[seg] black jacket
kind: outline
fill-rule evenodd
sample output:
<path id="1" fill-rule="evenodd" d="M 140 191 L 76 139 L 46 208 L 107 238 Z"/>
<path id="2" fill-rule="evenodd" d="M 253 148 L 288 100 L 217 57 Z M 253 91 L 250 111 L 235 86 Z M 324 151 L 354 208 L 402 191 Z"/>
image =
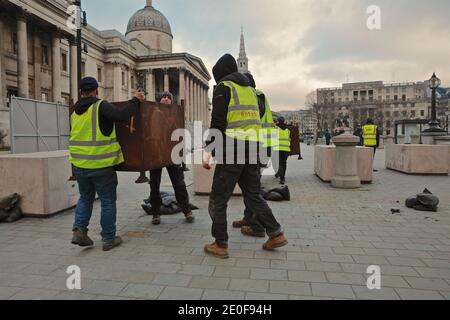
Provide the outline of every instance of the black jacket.
<path id="1" fill-rule="evenodd" d="M 124 123 L 129 121 L 133 115 L 138 109 L 140 104 L 139 100 L 137 98 L 133 98 L 124 109 L 120 109 L 106 101 L 101 101 L 99 109 L 99 124 L 101 132 L 105 136 L 110 136 L 112 132 L 114 122 Z M 79 115 L 83 114 L 95 103 L 100 99 L 93 97 L 88 97 L 86 98 L 81 98 L 75 105 L 75 113 Z"/>
<path id="2" fill-rule="evenodd" d="M 227 54 L 220 59 L 213 68 L 213 73 L 215 80 L 219 85 L 215 86 L 213 94 L 213 97 L 210 129 L 217 129 L 222 133 L 224 145 L 227 145 L 227 152 L 230 152 L 230 146 L 234 146 L 234 153 L 236 159 L 236 147 L 237 141 L 229 138 L 224 135 L 228 124 L 227 122 L 228 108 L 231 98 L 231 89 L 228 87 L 220 83 L 224 81 L 231 81 L 241 86 L 250 87 L 251 84 L 245 75 L 237 71 L 237 67 L 236 60 L 232 56 Z M 251 142 L 247 142 L 246 145 L 245 159 L 249 159 L 249 150 L 256 150 L 249 146 Z M 206 141 L 206 146 L 208 146 L 214 141 L 213 137 L 209 136 Z M 223 149 L 224 160 L 226 156 L 226 151 Z M 217 154 L 213 151 L 213 155 Z M 259 148 L 258 144 L 256 147 Z"/>

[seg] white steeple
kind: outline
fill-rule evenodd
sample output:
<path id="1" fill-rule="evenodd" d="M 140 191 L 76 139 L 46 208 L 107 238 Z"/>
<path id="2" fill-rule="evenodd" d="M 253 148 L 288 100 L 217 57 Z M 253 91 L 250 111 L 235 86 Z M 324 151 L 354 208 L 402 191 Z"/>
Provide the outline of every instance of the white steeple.
<path id="1" fill-rule="evenodd" d="M 238 69 L 239 72 L 245 72 L 250 73 L 249 69 L 248 68 L 248 59 L 246 54 L 245 45 L 244 34 L 243 27 L 241 27 L 240 49 L 239 54 L 239 58 L 237 59 Z"/>

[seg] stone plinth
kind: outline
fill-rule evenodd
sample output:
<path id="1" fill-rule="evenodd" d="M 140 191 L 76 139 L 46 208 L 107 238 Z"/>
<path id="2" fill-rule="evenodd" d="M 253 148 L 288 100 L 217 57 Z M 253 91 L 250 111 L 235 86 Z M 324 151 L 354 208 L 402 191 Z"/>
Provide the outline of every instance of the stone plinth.
<path id="1" fill-rule="evenodd" d="M 356 147 L 359 142 L 359 138 L 350 134 L 343 134 L 334 138 L 333 141 L 336 146 L 335 171 L 335 175 L 331 181 L 331 185 L 336 188 L 345 189 L 353 189 L 361 187 L 361 181 L 358 175 L 357 158 L 357 151 Z"/>
<path id="2" fill-rule="evenodd" d="M 28 215 L 33 215 L 44 216 L 53 214 L 75 206 L 79 198 L 78 187 L 76 181 L 67 181 L 71 174 L 71 166 L 68 158 L 69 152 L 67 151 L 59 151 L 35 153 L 4 155 L 0 156 L 0 197 L 7 196 L 14 193 L 17 193 L 22 196 L 21 207 L 24 213 Z"/>
<path id="3" fill-rule="evenodd" d="M 448 174 L 449 170 L 450 160 L 449 147 L 444 145 L 412 145 L 414 144 L 404 145 L 399 144 L 395 145 L 391 145 L 386 148 L 386 168 L 409 174 Z"/>
<path id="4" fill-rule="evenodd" d="M 212 165 L 210 170 L 207 170 L 202 167 L 202 156 L 203 150 L 195 150 L 194 153 L 193 176 L 193 187 L 195 194 L 202 195 L 208 195 L 211 193 L 212 185 L 215 169 L 215 165 Z M 234 190 L 233 195 L 240 195 L 243 193 L 237 184 Z"/>
<path id="5" fill-rule="evenodd" d="M 327 146 L 321 145 L 315 147 L 314 160 L 315 173 L 322 181 L 330 183 L 335 174 L 335 156 L 336 150 L 335 146 Z M 362 183 L 371 183 L 373 180 L 373 149 L 365 147 L 356 147 L 357 151 L 357 159 L 358 175 Z"/>

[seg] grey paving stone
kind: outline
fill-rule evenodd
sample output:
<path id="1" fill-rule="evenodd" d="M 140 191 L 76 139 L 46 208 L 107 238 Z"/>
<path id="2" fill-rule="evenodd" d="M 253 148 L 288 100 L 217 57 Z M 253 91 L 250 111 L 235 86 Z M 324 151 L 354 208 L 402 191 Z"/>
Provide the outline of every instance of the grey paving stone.
<path id="1" fill-rule="evenodd" d="M 131 297 L 136 298 L 151 299 L 153 300 L 158 298 L 164 288 L 164 286 L 153 285 L 141 284 L 128 284 L 120 294 L 121 297 Z"/>
<path id="2" fill-rule="evenodd" d="M 306 262 L 306 269 L 312 271 L 323 271 L 338 272 L 342 271 L 342 270 L 341 266 L 337 263 L 332 263 L 320 262 L 322 263 L 314 262 Z"/>
<path id="3" fill-rule="evenodd" d="M 269 281 L 265 280 L 256 280 L 236 279 L 232 279 L 229 285 L 229 289 L 232 290 L 242 291 L 253 292 L 259 292 L 263 293 L 268 292 L 269 286 Z"/>
<path id="4" fill-rule="evenodd" d="M 275 294 L 265 293 L 259 293 L 247 292 L 246 295 L 245 299 L 248 300 L 288 300 L 290 296 L 286 295 Z"/>
<path id="5" fill-rule="evenodd" d="M 198 300 L 202 297 L 203 289 L 188 288 L 174 287 L 166 287 L 163 291 L 158 298 L 158 299 L 163 300 Z"/>
<path id="6" fill-rule="evenodd" d="M 248 279 L 250 276 L 250 268 L 235 267 L 231 267 L 217 266 L 215 270 L 213 275 L 217 277 L 222 277 L 241 278 Z"/>
<path id="7" fill-rule="evenodd" d="M 294 271 L 290 270 L 289 272 L 288 270 L 288 276 L 290 281 L 309 282 L 327 282 L 327 280 L 324 272 L 308 271 Z"/>
<path id="8" fill-rule="evenodd" d="M 182 265 L 182 269 L 178 272 L 179 274 L 192 275 L 196 275 L 211 276 L 216 268 L 214 266 L 196 265 Z"/>
<path id="9" fill-rule="evenodd" d="M 345 255 L 327 254 L 320 254 L 320 260 L 326 262 L 336 262 L 349 263 L 353 263 L 354 261 L 351 255 Z"/>
<path id="10" fill-rule="evenodd" d="M 170 286 L 181 286 L 179 287 L 187 286 L 190 282 L 192 278 L 192 276 L 183 275 L 179 274 L 157 274 L 153 281 L 153 284 L 157 285 Z"/>
<path id="11" fill-rule="evenodd" d="M 250 278 L 253 279 L 278 280 L 287 280 L 287 271 L 285 270 L 268 269 L 252 268 L 251 271 Z"/>
<path id="12" fill-rule="evenodd" d="M 440 292 L 425 290 L 410 289 L 402 288 L 398 288 L 400 289 L 396 289 L 396 291 L 403 301 L 404 300 L 444 300 L 443 296 L 438 293 Z"/>
<path id="13" fill-rule="evenodd" d="M 198 276 L 194 276 L 191 281 L 189 286 L 193 288 L 218 289 L 227 289 L 231 278 L 212 277 Z M 244 279 L 240 279 L 238 280 L 242 280 Z"/>
<path id="14" fill-rule="evenodd" d="M 354 292 L 355 292 L 356 296 L 358 299 L 369 300 L 399 300 L 400 298 L 397 294 L 395 290 L 391 288 L 386 288 L 382 287 L 381 289 L 374 289 L 370 290 L 365 286 L 352 286 Z"/>
<path id="15" fill-rule="evenodd" d="M 53 300 L 58 293 L 58 291 L 54 290 L 48 290 L 32 288 L 27 288 L 20 291 L 14 295 L 9 298 L 9 300 Z"/>
<path id="16" fill-rule="evenodd" d="M 10 287 L 0 286 L 0 300 L 5 300 L 13 296 L 23 289 L 23 288 L 14 287 Z"/>
<path id="17" fill-rule="evenodd" d="M 330 283 L 341 284 L 361 285 L 365 285 L 366 284 L 366 280 L 361 274 L 355 273 L 339 273 L 327 272 L 326 275 L 327 278 Z"/>
<path id="18" fill-rule="evenodd" d="M 265 259 L 260 259 L 240 258 L 236 258 L 236 264 L 234 264 L 238 267 L 250 267 L 261 268 L 270 268 L 270 262 L 271 260 Z M 273 260 L 274 261 L 279 261 L 277 260 Z"/>
<path id="19" fill-rule="evenodd" d="M 202 300 L 244 300 L 245 294 L 244 292 L 227 290 L 207 289 L 205 289 L 203 293 Z"/>
<path id="20" fill-rule="evenodd" d="M 420 275 L 421 276 L 427 278 L 439 278 L 450 279 L 450 269 L 436 268 L 427 268 L 417 267 L 415 268 Z"/>
<path id="21" fill-rule="evenodd" d="M 450 286 L 445 280 L 441 279 L 431 279 L 415 277 L 404 277 L 405 280 L 410 284 L 411 288 L 418 289 L 430 290 L 441 291 L 450 291 Z"/>
<path id="22" fill-rule="evenodd" d="M 111 281 L 99 280 L 94 280 L 90 281 L 86 281 L 82 286 L 81 293 L 87 293 L 101 295 L 108 295 L 115 296 L 119 294 L 125 287 L 128 284 L 124 282 Z"/>
<path id="23" fill-rule="evenodd" d="M 271 293 L 283 294 L 294 295 L 305 295 L 307 296 L 312 294 L 311 289 L 311 287 L 309 283 L 298 282 L 280 281 L 270 281 L 270 289 L 269 289 Z"/>
<path id="24" fill-rule="evenodd" d="M 297 270 L 301 271 L 306 269 L 305 263 L 300 261 L 291 261 L 275 260 L 271 260 L 270 263 L 270 268 L 273 269 L 278 269 L 293 270 Z"/>
<path id="25" fill-rule="evenodd" d="M 355 298 L 355 296 L 353 292 L 352 287 L 348 285 L 334 284 L 329 284 L 313 283 L 311 284 L 313 295 L 316 296 L 322 297 L 343 298 Z"/>

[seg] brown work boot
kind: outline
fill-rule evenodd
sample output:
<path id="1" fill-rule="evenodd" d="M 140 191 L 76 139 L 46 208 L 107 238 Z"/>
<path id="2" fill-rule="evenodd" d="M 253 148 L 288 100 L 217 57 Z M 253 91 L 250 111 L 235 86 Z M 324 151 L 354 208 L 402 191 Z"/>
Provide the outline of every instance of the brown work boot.
<path id="1" fill-rule="evenodd" d="M 234 221 L 232 225 L 234 229 L 235 228 L 242 228 L 244 226 L 248 226 L 248 223 L 244 220 L 246 219 L 242 219 L 240 220 Z"/>
<path id="2" fill-rule="evenodd" d="M 158 215 L 153 215 L 152 222 L 153 225 L 159 225 L 161 221 L 160 218 L 160 216 Z"/>
<path id="3" fill-rule="evenodd" d="M 228 249 L 227 251 L 228 246 L 226 245 L 221 245 L 215 242 L 209 245 L 205 245 L 204 250 L 207 253 L 222 259 L 226 259 L 229 258 Z"/>
<path id="4" fill-rule="evenodd" d="M 120 236 L 116 236 L 114 240 L 108 242 L 104 242 L 103 245 L 103 251 L 108 251 L 118 246 L 122 243 L 122 238 Z"/>
<path id="5" fill-rule="evenodd" d="M 280 235 L 271 238 L 265 243 L 263 245 L 263 249 L 266 250 L 270 251 L 276 248 L 278 248 L 284 246 L 288 244 L 288 242 L 286 238 L 283 233 L 278 234 Z"/>
<path id="6" fill-rule="evenodd" d="M 255 237 L 259 237 L 264 238 L 265 236 L 265 232 L 263 231 L 257 232 L 259 231 L 255 231 L 249 226 L 242 226 L 241 231 L 242 234 L 249 236 Z"/>
<path id="7" fill-rule="evenodd" d="M 194 221 L 194 217 L 192 212 L 190 212 L 186 214 L 185 215 L 186 222 L 191 223 L 195 222 Z"/>
<path id="8" fill-rule="evenodd" d="M 71 243 L 75 245 L 78 245 L 82 247 L 92 246 L 94 244 L 91 238 L 87 235 L 87 231 L 83 231 L 78 229 L 74 229 L 73 232 L 73 237 Z"/>

